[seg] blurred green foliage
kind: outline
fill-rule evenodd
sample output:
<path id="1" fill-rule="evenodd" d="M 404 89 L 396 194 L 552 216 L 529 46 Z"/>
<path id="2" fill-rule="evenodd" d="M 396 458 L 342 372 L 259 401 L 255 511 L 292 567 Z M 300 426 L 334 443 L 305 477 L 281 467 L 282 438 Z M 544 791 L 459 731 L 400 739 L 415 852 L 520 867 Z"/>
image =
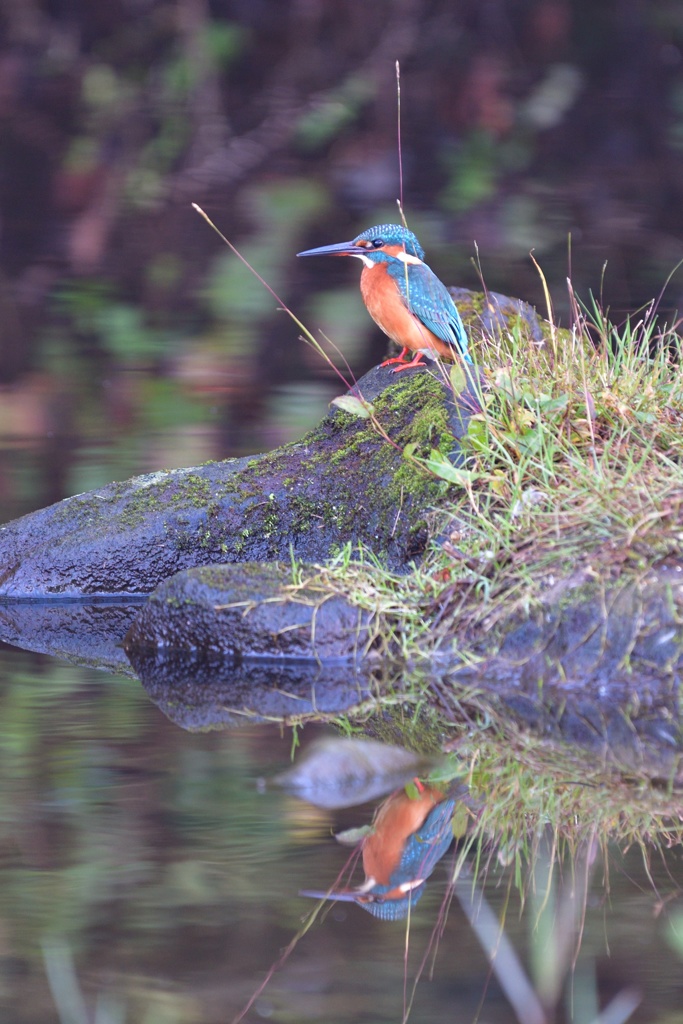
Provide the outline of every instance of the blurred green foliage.
<path id="1" fill-rule="evenodd" d="M 331 91 L 313 105 L 312 109 L 304 114 L 298 121 L 296 139 L 305 149 L 314 150 L 332 141 L 360 115 L 363 109 L 374 97 L 375 89 L 372 80 L 367 76 L 361 75 L 355 76 L 351 75 L 336 91 Z"/>
<path id="2" fill-rule="evenodd" d="M 278 303 L 191 210 L 191 201 L 202 205 L 249 262 L 316 335 L 322 329 L 358 377 L 377 360 L 383 346 L 355 291 L 358 267 L 339 261 L 296 261 L 294 253 L 307 246 L 345 239 L 372 223 L 398 220 L 397 199 L 445 282 L 479 288 L 478 260 L 486 287 L 546 306 L 529 250 L 540 256 L 560 319 L 568 316 L 567 272 L 580 296 L 599 291 L 617 317 L 656 296 L 683 249 L 683 21 L 670 0 L 598 8 L 588 0 L 541 0 L 525 6 L 506 0 L 491 8 L 472 3 L 364 4 L 349 12 L 333 4 L 181 7 L 155 0 L 134 10 L 28 6 L 0 10 L 0 55 L 7 69 L 0 132 L 0 385 L 17 389 L 16 403 L 5 402 L 0 425 L 0 470 L 8 480 L 0 497 L 10 511 L 62 497 L 79 481 L 153 467 L 164 445 L 157 433 L 170 423 L 177 429 L 167 447 L 179 457 L 216 457 L 262 450 L 306 419 L 296 403 L 336 395 L 328 367 L 301 346 L 296 326 L 277 310 Z M 50 467 L 33 488 L 11 452 L 18 442 L 38 471 Z M 676 276 L 661 303 L 670 319 L 683 300 Z M 396 59 L 401 64 L 401 188 L 397 132 Z M 84 466 L 96 454 L 104 468 Z M 184 422 L 189 441 L 178 444 Z"/>

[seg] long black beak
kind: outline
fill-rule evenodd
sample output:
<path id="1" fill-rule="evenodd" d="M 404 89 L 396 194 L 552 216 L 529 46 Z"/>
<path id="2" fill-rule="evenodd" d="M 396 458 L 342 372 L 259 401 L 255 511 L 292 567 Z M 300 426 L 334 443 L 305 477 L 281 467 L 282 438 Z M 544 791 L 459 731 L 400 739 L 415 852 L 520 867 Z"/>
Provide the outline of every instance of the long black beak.
<path id="1" fill-rule="evenodd" d="M 332 901 L 351 902 L 355 902 L 357 895 L 363 895 L 356 890 L 340 890 L 336 891 L 310 890 L 303 890 L 298 893 L 303 897 L 308 897 L 316 899 L 324 899 Z"/>
<path id="2" fill-rule="evenodd" d="M 297 256 L 340 255 L 347 255 L 349 256 L 366 254 L 366 250 L 362 246 L 357 246 L 351 241 L 314 248 L 297 253 Z"/>

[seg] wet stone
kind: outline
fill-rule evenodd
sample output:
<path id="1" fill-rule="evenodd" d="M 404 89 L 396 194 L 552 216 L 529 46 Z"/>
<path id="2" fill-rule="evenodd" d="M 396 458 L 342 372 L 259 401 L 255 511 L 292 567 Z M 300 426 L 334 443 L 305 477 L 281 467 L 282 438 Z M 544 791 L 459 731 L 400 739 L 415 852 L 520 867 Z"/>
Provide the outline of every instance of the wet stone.
<path id="1" fill-rule="evenodd" d="M 241 563 L 233 565 L 199 567 L 178 573 L 158 587 L 129 629 L 124 646 L 129 650 L 152 647 L 177 650 L 218 652 L 236 659 L 263 658 L 316 660 L 339 659 L 358 660 L 367 654 L 371 639 L 371 616 L 340 596 L 317 588 L 312 583 L 299 587 L 293 584 L 291 567 L 281 563 Z"/>

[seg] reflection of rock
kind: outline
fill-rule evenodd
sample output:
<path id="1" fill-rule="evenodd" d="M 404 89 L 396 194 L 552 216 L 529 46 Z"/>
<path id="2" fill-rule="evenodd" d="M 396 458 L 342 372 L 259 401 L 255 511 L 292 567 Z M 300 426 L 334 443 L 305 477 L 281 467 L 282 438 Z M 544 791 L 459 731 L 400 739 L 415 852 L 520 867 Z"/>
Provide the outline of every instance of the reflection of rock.
<path id="1" fill-rule="evenodd" d="M 138 649 L 130 652 L 131 662 L 147 693 L 169 719 L 188 731 L 221 729 L 255 720 L 274 719 L 285 722 L 304 719 L 320 720 L 320 716 L 346 713 L 370 698 L 374 689 L 372 679 L 346 664 L 287 663 L 264 659 L 239 662 L 213 654 L 163 652 Z"/>
<path id="2" fill-rule="evenodd" d="M 660 693 L 645 700 L 640 708 L 618 698 L 627 692 L 622 679 L 618 690 L 611 689 L 609 693 L 568 694 L 555 687 L 548 687 L 541 696 L 501 690 L 496 697 L 497 705 L 505 709 L 506 716 L 539 735 L 548 743 L 560 742 L 588 755 L 592 765 L 611 764 L 622 772 L 638 774 L 680 788 L 683 784 L 683 744 L 679 725 L 678 696 L 670 693 L 667 699 Z M 640 678 L 637 685 L 646 692 L 649 684 L 654 684 L 654 694 L 659 689 L 657 681 Z"/>
<path id="3" fill-rule="evenodd" d="M 449 673 L 439 684 L 441 692 L 459 697 L 463 691 L 480 693 L 482 702 L 552 743 L 560 742 L 587 753 L 594 764 L 604 761 L 624 770 L 683 786 L 683 742 L 678 678 L 683 664 L 683 581 L 678 566 L 659 565 L 637 580 L 606 577 L 596 584 L 593 571 L 560 581 L 527 616 L 514 616 L 497 624 L 495 636 L 488 634 L 478 644 L 479 663 Z"/>
<path id="4" fill-rule="evenodd" d="M 423 369 L 395 376 L 389 368 L 375 368 L 352 389 L 374 404 L 376 416 L 387 438 L 368 421 L 336 409 L 303 439 L 264 455 L 142 476 L 68 499 L 0 527 L 0 597 L 148 593 L 179 570 L 204 564 L 282 560 L 323 561 L 347 542 L 362 542 L 396 568 L 403 568 L 423 552 L 427 539 L 425 515 L 444 494 L 441 482 L 421 472 L 403 458 L 404 446 L 412 444 L 416 455 L 428 456 L 433 448 L 455 453 L 476 399 L 464 393 L 457 406 L 438 374 Z"/>
<path id="5" fill-rule="evenodd" d="M 26 650 L 49 654 L 74 664 L 84 665 L 130 675 L 131 669 L 122 647 L 122 642 L 131 623 L 140 610 L 141 603 L 128 601 L 70 602 L 52 600 L 44 603 L 30 602 L 14 602 L 0 606 L 0 640 Z"/>
<path id="6" fill-rule="evenodd" d="M 588 756 L 590 768 L 608 764 L 627 774 L 635 774 L 678 787 L 683 786 L 683 738 L 681 734 L 678 683 L 652 674 L 629 676 L 622 672 L 576 676 L 569 687 L 558 684 L 555 665 L 555 682 L 534 681 L 525 671 L 501 658 L 493 658 L 474 669 L 466 668 L 449 674 L 439 682 L 439 687 L 467 706 L 472 704 L 506 724 L 513 723 L 533 733 L 549 746 L 560 745 Z"/>
<path id="7" fill-rule="evenodd" d="M 179 573 L 158 587 L 133 624 L 126 638 L 128 649 L 142 646 L 192 650 L 216 651 L 241 658 L 270 657 L 326 660 L 339 658 L 357 660 L 365 655 L 370 639 L 368 627 L 371 617 L 341 597 L 313 585 L 293 586 L 291 568 L 278 563 L 262 564 L 243 563 L 235 565 L 202 567 Z"/>

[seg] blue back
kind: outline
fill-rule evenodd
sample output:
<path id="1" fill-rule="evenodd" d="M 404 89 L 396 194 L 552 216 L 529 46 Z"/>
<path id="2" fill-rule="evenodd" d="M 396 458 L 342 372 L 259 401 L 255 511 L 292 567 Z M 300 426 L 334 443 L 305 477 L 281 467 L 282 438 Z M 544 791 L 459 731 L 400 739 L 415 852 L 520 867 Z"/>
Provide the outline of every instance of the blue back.
<path id="1" fill-rule="evenodd" d="M 467 362 L 472 362 L 467 350 L 468 344 L 467 335 L 456 305 L 446 287 L 426 264 L 418 265 L 408 265 L 398 260 L 390 258 L 387 271 L 395 281 L 407 307 L 436 337 L 456 349 Z"/>

